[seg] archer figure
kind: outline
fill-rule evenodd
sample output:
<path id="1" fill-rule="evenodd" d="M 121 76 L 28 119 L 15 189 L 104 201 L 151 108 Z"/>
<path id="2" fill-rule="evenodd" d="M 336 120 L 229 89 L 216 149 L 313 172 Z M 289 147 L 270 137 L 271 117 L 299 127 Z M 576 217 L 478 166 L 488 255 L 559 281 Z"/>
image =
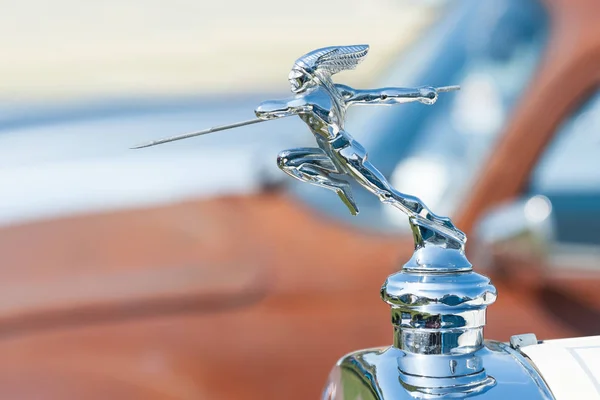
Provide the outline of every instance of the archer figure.
<path id="1" fill-rule="evenodd" d="M 456 248 L 463 248 L 466 241 L 466 235 L 454 226 L 449 218 L 436 216 L 416 197 L 401 193 L 394 189 L 380 172 L 367 160 L 367 151 L 344 130 L 345 113 L 348 107 L 355 104 L 388 105 L 418 101 L 428 105 L 435 104 L 439 93 L 458 89 L 458 85 L 436 88 L 425 86 L 417 88 L 386 88 L 370 90 L 357 90 L 345 85 L 333 83 L 332 76 L 340 71 L 354 69 L 363 59 L 370 48 L 366 45 L 334 46 L 315 50 L 299 58 L 288 75 L 294 97 L 286 99 L 263 102 L 255 111 L 257 119 L 212 128 L 201 131 L 158 140 L 133 147 L 141 148 L 280 118 L 297 115 L 306 123 L 316 139 L 318 147 L 289 149 L 280 153 L 277 160 L 279 168 L 294 178 L 334 191 L 355 216 L 358 212 L 349 184 L 335 175 L 351 177 L 362 186 L 379 197 L 382 202 L 393 205 L 408 215 L 416 243 L 423 246 L 427 243 L 439 243 Z"/>
<path id="2" fill-rule="evenodd" d="M 439 93 L 434 87 L 404 88 L 387 88 L 367 90 L 357 90 L 345 85 L 332 83 L 332 75 L 344 70 L 354 69 L 365 57 L 370 47 L 365 45 L 327 47 L 315 50 L 299 58 L 295 63 L 289 75 L 291 89 L 296 95 L 288 99 L 265 101 L 254 112 L 262 120 L 297 115 L 306 123 L 316 139 L 318 148 L 298 148 L 282 151 L 277 158 L 278 167 L 291 177 L 334 191 L 354 216 L 359 212 L 348 182 L 331 175 L 350 176 L 362 186 L 379 197 L 382 202 L 393 205 L 408 215 L 412 224 L 416 223 L 450 236 L 463 245 L 467 237 L 454 226 L 449 218 L 437 216 L 428 209 L 420 199 L 399 192 L 390 185 L 386 179 L 368 159 L 366 150 L 345 131 L 344 126 L 346 110 L 350 105 L 390 105 L 417 101 L 428 105 L 435 104 Z M 452 91 L 456 87 L 443 88 Z"/>

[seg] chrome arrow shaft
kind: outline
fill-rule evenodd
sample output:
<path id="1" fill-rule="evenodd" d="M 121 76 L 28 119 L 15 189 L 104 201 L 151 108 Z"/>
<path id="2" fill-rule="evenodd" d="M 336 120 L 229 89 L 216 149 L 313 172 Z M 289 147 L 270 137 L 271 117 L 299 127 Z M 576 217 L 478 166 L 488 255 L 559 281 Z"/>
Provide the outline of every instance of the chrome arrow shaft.
<path id="1" fill-rule="evenodd" d="M 231 124 L 213 127 L 208 129 L 196 132 L 188 133 L 171 137 L 144 143 L 130 148 L 132 149 L 137 149 L 149 147 L 169 142 L 185 139 L 192 137 L 203 135 L 216 132 L 235 128 L 258 123 L 267 121 L 259 118 L 251 120 L 244 121 Z"/>
<path id="2" fill-rule="evenodd" d="M 224 125 L 214 127 L 204 130 L 175 136 L 157 140 L 145 143 L 131 147 L 131 149 L 137 149 L 144 148 L 166 143 L 198 136 L 226 130 L 240 127 L 267 121 L 266 119 L 255 119 Z M 461 86 L 455 85 L 450 86 L 445 86 L 436 88 L 437 93 L 441 93 L 459 90 Z"/>

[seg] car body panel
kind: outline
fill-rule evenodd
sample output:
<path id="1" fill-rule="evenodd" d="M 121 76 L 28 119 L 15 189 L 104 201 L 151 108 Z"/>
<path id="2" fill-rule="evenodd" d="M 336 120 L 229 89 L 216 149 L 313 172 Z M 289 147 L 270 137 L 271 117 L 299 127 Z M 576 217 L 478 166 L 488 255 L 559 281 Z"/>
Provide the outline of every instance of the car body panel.
<path id="1" fill-rule="evenodd" d="M 574 338 L 542 341 L 542 343 L 524 347 L 520 349 L 532 362 L 544 378 L 556 400 L 564 400 L 576 398 L 595 399 L 600 399 L 600 336 Z"/>

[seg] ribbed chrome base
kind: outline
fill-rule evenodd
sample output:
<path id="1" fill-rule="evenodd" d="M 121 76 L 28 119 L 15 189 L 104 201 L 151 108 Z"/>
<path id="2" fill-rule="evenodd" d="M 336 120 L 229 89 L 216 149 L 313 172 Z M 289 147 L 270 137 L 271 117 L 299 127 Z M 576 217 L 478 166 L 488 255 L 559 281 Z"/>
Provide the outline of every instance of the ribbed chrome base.
<path id="1" fill-rule="evenodd" d="M 439 355 L 462 354 L 473 352 L 479 349 L 483 344 L 483 327 L 446 329 L 433 329 L 429 330 L 420 328 L 413 328 L 411 329 L 394 326 L 394 346 L 409 353 L 415 354 L 430 355 L 438 354 Z"/>

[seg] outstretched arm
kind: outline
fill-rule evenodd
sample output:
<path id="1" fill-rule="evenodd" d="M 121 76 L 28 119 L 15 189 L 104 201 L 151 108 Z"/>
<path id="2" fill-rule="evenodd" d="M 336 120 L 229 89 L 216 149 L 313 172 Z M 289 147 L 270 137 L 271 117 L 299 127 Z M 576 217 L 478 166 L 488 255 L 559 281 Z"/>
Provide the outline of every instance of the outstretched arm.
<path id="1" fill-rule="evenodd" d="M 348 105 L 357 104 L 389 105 L 403 103 L 418 101 L 424 104 L 435 104 L 438 94 L 435 88 L 427 86 L 416 88 L 387 88 L 359 90 L 343 85 L 336 85 L 345 98 Z"/>
<path id="2" fill-rule="evenodd" d="M 311 105 L 306 103 L 302 97 L 294 97 L 292 98 L 277 100 L 270 100 L 262 102 L 256 109 L 255 113 L 258 118 L 266 120 L 289 116 L 304 113 L 309 111 L 313 108 Z"/>

